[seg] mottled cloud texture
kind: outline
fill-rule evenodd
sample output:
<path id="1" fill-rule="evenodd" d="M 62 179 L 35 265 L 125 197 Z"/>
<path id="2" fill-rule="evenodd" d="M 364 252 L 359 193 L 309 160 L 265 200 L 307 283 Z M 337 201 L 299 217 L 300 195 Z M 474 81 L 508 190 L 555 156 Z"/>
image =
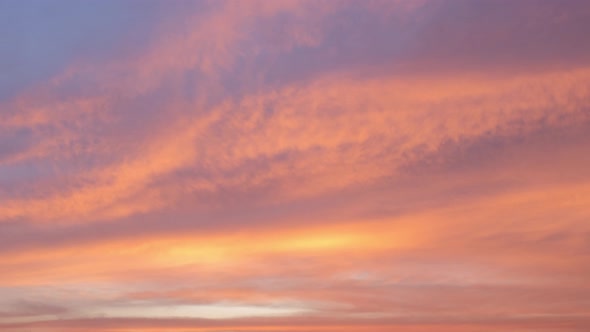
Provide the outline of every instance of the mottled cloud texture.
<path id="1" fill-rule="evenodd" d="M 585 332 L 590 324 L 590 3 L 586 1 L 501 0 L 361 1 L 318 0 L 140 1 L 5 1 L 0 7 L 0 115 L 0 330 L 10 332 L 95 331 L 318 332 L 322 331 Z"/>

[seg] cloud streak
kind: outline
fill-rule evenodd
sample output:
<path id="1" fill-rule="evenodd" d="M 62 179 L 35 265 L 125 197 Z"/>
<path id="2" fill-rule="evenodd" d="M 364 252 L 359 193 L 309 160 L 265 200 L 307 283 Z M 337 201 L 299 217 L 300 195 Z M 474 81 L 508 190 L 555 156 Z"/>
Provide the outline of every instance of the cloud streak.
<path id="1" fill-rule="evenodd" d="M 115 34 L 106 28 L 103 38 L 111 41 L 98 59 L 83 52 L 67 54 L 67 64 L 51 77 L 42 77 L 23 88 L 24 77 L 14 77 L 14 93 L 0 95 L 0 329 L 8 331 L 310 331 L 497 331 L 583 332 L 589 318 L 590 236 L 590 161 L 586 152 L 590 144 L 590 70 L 582 32 L 590 31 L 585 15 L 590 7 L 583 2 L 393 1 L 232 1 L 180 3 L 160 12 L 154 0 L 137 24 L 146 30 Z M 22 9 L 42 11 L 41 5 L 33 2 Z M 123 13 L 114 5 L 112 15 Z"/>

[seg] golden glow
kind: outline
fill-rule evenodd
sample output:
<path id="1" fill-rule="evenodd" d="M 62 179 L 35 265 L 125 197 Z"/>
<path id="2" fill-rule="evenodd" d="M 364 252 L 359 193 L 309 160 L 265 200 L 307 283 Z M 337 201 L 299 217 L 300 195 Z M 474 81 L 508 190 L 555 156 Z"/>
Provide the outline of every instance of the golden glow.
<path id="1" fill-rule="evenodd" d="M 150 2 L 138 6 L 101 0 L 90 7 L 54 0 L 51 5 L 28 2 L 0 3 L 0 19 L 9 52 L 0 51 L 0 129 L 0 332 L 244 331 L 487 332 L 586 332 L 588 328 L 590 203 L 590 48 L 584 46 L 590 29 L 590 2 L 477 2 L 381 0 L 361 1 L 270 0 Z"/>

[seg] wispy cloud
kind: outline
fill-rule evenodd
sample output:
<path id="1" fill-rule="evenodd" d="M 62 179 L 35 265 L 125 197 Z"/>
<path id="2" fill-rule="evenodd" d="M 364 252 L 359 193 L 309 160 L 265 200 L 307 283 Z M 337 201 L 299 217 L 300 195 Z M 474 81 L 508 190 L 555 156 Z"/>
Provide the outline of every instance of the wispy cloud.
<path id="1" fill-rule="evenodd" d="M 586 156 L 590 141 L 590 69 L 583 37 L 590 29 L 586 2 L 388 1 L 300 1 L 233 1 L 178 3 L 158 12 L 159 1 L 150 2 L 138 21 L 133 34 L 104 31 L 109 46 L 99 58 L 73 49 L 53 76 L 42 75 L 23 88 L 24 77 L 15 77 L 12 92 L 0 96 L 0 329 L 8 331 L 187 331 L 389 331 L 395 327 L 410 331 L 583 331 L 588 322 L 590 211 L 590 159 Z M 44 11 L 42 3 L 21 4 L 23 11 Z M 129 9 L 112 6 L 113 16 Z"/>

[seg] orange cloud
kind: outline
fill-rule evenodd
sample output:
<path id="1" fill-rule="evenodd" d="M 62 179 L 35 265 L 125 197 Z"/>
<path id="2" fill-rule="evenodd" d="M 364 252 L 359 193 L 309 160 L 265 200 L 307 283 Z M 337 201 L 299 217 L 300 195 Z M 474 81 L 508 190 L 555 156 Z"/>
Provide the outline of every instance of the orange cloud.
<path id="1" fill-rule="evenodd" d="M 583 60 L 563 66 L 545 65 L 541 71 L 515 61 L 512 73 L 484 65 L 469 67 L 489 60 L 470 53 L 456 55 L 461 64 L 440 62 L 457 40 L 430 41 L 458 27 L 437 16 L 456 12 L 458 24 L 474 10 L 473 5 L 398 1 L 229 1 L 203 3 L 199 11 L 158 25 L 143 53 L 123 54 L 98 66 L 92 61 L 78 61 L 53 78 L 0 104 L 0 291 L 0 330 L 21 331 L 358 331 L 583 331 L 588 322 L 590 179 L 588 171 L 590 70 Z M 520 43 L 494 24 L 481 23 L 481 35 Z M 539 17 L 552 17 L 551 26 L 569 28 L 568 17 L 542 11 Z M 520 18 L 536 29 L 539 19 Z M 408 56 L 432 46 L 432 53 Z M 157 311 L 158 319 L 145 317 Z"/>
<path id="2" fill-rule="evenodd" d="M 491 134 L 510 136 L 524 135 L 540 128 L 567 126 L 588 118 L 583 105 L 588 92 L 582 87 L 589 78 L 585 69 L 574 72 L 554 73 L 512 78 L 484 80 L 480 78 L 379 80 L 356 81 L 330 78 L 265 94 L 246 97 L 236 103 L 225 103 L 189 120 L 185 119 L 141 145 L 119 164 L 109 165 L 82 176 L 93 180 L 79 189 L 40 199 L 7 202 L 0 210 L 0 214 L 4 219 L 28 217 L 38 221 L 67 219 L 76 222 L 86 219 L 113 218 L 152 210 L 174 203 L 174 193 L 167 199 L 151 184 L 157 178 L 182 169 L 193 168 L 205 173 L 206 177 L 189 178 L 184 186 L 196 191 L 216 191 L 220 186 L 245 188 L 260 186 L 273 181 L 283 186 L 277 197 L 285 196 L 295 198 L 370 182 L 386 176 L 395 176 L 398 167 L 435 152 L 446 142 L 470 143 Z M 246 165 L 264 159 L 265 168 L 251 169 Z"/>

